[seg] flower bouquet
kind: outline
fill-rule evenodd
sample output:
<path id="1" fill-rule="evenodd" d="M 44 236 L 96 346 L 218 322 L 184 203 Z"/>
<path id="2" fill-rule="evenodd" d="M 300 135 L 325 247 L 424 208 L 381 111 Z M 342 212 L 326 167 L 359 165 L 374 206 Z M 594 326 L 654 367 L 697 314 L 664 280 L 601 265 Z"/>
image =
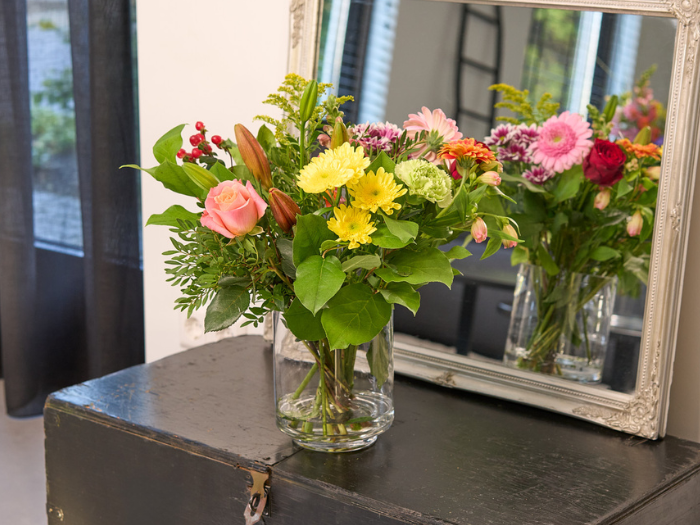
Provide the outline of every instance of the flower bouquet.
<path id="1" fill-rule="evenodd" d="M 507 215 L 488 215 L 499 223 L 488 231 L 479 207 L 483 197 L 500 198 L 500 164 L 486 145 L 462 136 L 455 124 L 440 110 L 412 114 L 401 129 L 389 123 L 346 126 L 340 106 L 350 98 L 324 94 L 330 86 L 289 75 L 277 92 L 265 101 L 283 110 L 284 118 L 257 117 L 274 127 L 274 132 L 263 125 L 255 137 L 242 125 L 235 125 L 235 141 L 209 134 L 202 122 L 196 125 L 197 132 L 190 137 L 191 150 L 181 149 L 183 125 L 170 130 L 156 144 L 153 151 L 159 165 L 146 171 L 171 190 L 191 197 L 199 210 L 173 206 L 147 221 L 171 227 L 173 250 L 166 252 L 169 280 L 183 292 L 175 307 L 188 312 L 206 305 L 205 330 L 222 330 L 240 319 L 257 326 L 270 311 L 278 314 L 274 337 L 277 420 L 279 428 L 305 447 L 328 451 L 351 450 L 369 445 L 393 422 L 392 384 L 393 380 L 391 319 L 394 305 L 401 305 L 416 313 L 420 303 L 419 287 L 432 281 L 451 286 L 455 273 L 450 261 L 470 255 L 464 246 L 472 238 L 482 242 L 490 235 L 486 256 L 519 240 Z M 437 248 L 462 236 L 467 238 L 446 252 Z"/>
<path id="2" fill-rule="evenodd" d="M 527 92 L 503 84 L 491 86 L 502 93 L 505 101 L 497 104 L 514 112 L 485 139 L 504 166 L 503 189 L 514 199 L 494 213 L 509 214 L 518 222 L 523 241 L 512 253 L 512 264 L 524 263 L 518 277 L 505 358 L 506 364 L 586 382 L 600 382 L 617 277 L 622 292 L 635 294 L 647 279 L 649 259 L 660 168 L 661 148 L 651 142 L 651 129 L 645 126 L 632 140 L 623 137 L 610 141 L 618 99 L 612 96 L 602 112 L 588 105 L 590 124 L 581 115 L 566 111 L 557 115 L 558 106 L 547 94 L 535 104 L 529 101 Z"/>

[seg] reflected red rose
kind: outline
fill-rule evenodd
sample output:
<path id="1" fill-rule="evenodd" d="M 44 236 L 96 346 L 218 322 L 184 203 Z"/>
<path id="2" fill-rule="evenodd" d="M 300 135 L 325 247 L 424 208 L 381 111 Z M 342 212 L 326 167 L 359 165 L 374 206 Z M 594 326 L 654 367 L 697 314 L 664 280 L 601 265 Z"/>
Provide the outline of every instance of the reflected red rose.
<path id="1" fill-rule="evenodd" d="M 604 187 L 612 186 L 622 178 L 624 165 L 627 160 L 626 155 L 620 146 L 610 141 L 596 138 L 593 147 L 589 153 L 584 159 L 583 166 L 584 175 L 594 183 Z"/>

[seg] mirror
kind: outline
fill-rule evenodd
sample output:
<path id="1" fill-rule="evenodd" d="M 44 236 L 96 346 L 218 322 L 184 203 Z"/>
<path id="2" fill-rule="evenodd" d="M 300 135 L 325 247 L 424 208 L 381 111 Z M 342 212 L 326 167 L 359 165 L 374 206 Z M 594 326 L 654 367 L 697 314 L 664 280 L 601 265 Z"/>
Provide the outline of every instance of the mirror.
<path id="1" fill-rule="evenodd" d="M 565 0 L 554 10 L 526 2 L 480 5 L 428 0 L 381 0 L 367 1 L 327 0 L 322 4 L 315 2 L 294 2 L 290 68 L 304 75 L 304 70 L 337 86 L 339 94 L 352 94 L 357 99 L 345 111 L 350 122 L 391 122 L 399 126 L 423 106 L 443 109 L 465 136 L 483 140 L 498 123 L 494 118 L 512 113 L 492 109 L 497 99 L 489 85 L 503 82 L 531 92 L 536 100 L 545 92 L 551 93 L 562 109 L 587 115 L 587 103 L 603 110 L 609 95 L 634 92 L 635 82 L 655 66 L 647 87 L 652 90 L 656 114 L 642 122 L 634 112 L 634 94 L 614 134 L 634 139 L 634 123 L 652 124 L 654 140 L 664 144 L 659 194 L 650 246 L 649 287 L 641 286 L 638 295 L 619 293 L 616 297 L 601 382 L 588 384 L 503 365 L 517 271 L 504 249 L 486 261 L 478 260 L 485 246 L 472 243 L 468 246 L 474 255 L 456 265 L 463 273 L 449 292 L 438 286 L 421 288 L 421 309 L 416 317 L 398 308 L 395 312 L 397 371 L 453 387 L 462 388 L 536 405 L 651 438 L 663 436 L 688 221 L 686 204 L 697 165 L 686 146 L 698 130 L 679 108 L 696 102 L 698 87 L 691 76 L 696 58 L 698 7 L 687 2 L 676 8 L 660 2 L 650 4 L 648 11 L 632 10 L 623 2 L 601 2 L 597 12 Z M 317 52 L 303 52 L 310 39 L 320 42 Z M 684 63 L 685 48 L 693 51 Z M 300 33 L 295 47 L 295 29 Z M 662 107 L 668 112 L 665 122 Z"/>

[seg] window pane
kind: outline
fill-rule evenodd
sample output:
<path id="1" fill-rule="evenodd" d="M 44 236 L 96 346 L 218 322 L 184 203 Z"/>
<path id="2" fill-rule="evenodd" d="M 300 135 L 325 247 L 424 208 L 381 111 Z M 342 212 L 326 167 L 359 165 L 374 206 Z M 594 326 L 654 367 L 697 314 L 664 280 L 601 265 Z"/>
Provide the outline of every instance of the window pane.
<path id="1" fill-rule="evenodd" d="M 37 240 L 75 249 L 82 249 L 82 232 L 76 151 L 75 117 L 72 84 L 72 67 L 67 0 L 28 0 L 28 31 L 29 77 L 33 141 L 32 146 L 32 158 L 34 170 L 34 232 Z"/>

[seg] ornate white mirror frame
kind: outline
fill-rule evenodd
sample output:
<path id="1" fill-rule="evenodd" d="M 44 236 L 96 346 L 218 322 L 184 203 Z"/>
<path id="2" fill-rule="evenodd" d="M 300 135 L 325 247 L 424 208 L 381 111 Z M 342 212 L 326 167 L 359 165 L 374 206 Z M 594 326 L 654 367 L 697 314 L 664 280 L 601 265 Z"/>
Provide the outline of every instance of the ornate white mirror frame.
<path id="1" fill-rule="evenodd" d="M 395 347 L 396 371 L 447 386 L 481 393 L 548 409 L 650 439 L 665 435 L 672 370 L 678 327 L 693 192 L 700 161 L 700 86 L 698 45 L 700 41 L 700 0 L 651 0 L 647 1 L 621 0 L 500 0 L 470 2 L 508 6 L 552 8 L 670 17 L 678 19 L 668 106 L 662 172 L 654 231 L 643 331 L 635 392 L 627 394 L 569 382 L 563 379 L 507 368 L 404 344 Z M 288 69 L 307 78 L 315 77 L 323 0 L 291 0 L 291 20 Z M 462 3 L 458 0 L 428 0 Z"/>

